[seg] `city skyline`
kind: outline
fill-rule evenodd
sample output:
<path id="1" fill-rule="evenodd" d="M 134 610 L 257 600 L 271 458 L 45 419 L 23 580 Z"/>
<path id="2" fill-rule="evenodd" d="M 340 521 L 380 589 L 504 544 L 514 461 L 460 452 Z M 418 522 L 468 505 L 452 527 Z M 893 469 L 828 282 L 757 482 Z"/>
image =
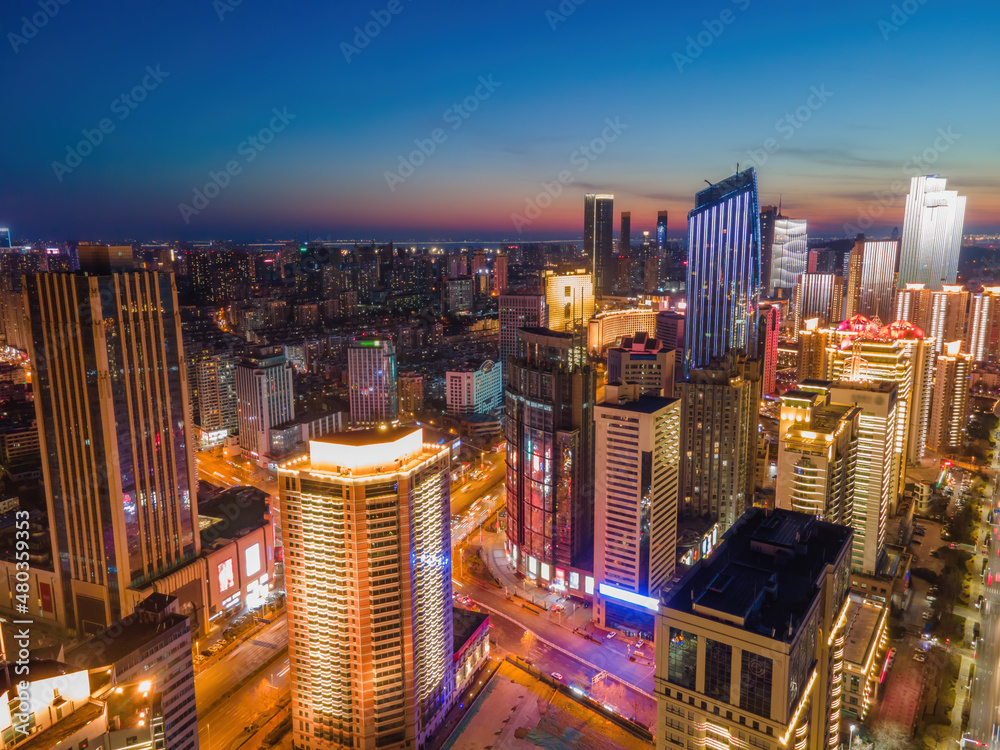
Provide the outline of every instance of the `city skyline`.
<path id="1" fill-rule="evenodd" d="M 911 12 L 857 2 L 787 15 L 741 0 L 710 8 L 642 8 L 643 21 L 665 31 L 651 44 L 633 35 L 634 14 L 609 14 L 603 4 L 514 4 L 502 18 L 485 9 L 455 8 L 447 16 L 399 1 L 392 8 L 279 9 L 274 4 L 201 3 L 182 8 L 137 9 L 125 4 L 104 18 L 67 4 L 40 26 L 13 8 L 0 13 L 9 47 L 5 79 L 8 101 L 25 102 L 43 91 L 60 101 L 59 117 L 6 118 L 0 132 L 19 147 L 8 152 L 0 223 L 21 237 L 187 239 L 304 236 L 410 241 L 478 239 L 482 241 L 578 238 L 580 197 L 589 192 L 615 193 L 617 209 L 632 212 L 634 234 L 654 229 L 659 209 L 683 217 L 698 186 L 754 165 L 760 173 L 761 205 L 783 203 L 784 211 L 807 219 L 814 236 L 853 236 L 852 226 L 879 237 L 901 226 L 911 176 L 940 173 L 967 200 L 966 233 L 993 233 L 1000 225 L 990 210 L 1000 192 L 989 170 L 997 151 L 987 125 L 997 105 L 981 95 L 997 66 L 975 53 L 987 42 L 993 5 L 964 9 L 919 5 Z M 582 76 L 572 53 L 596 33 L 636 38 L 636 54 L 605 59 L 592 75 Z M 749 87 L 727 72 L 733 69 L 782 72 L 779 82 Z M 321 54 L 301 36 L 303 29 L 322 29 L 335 43 Z M 84 87 L 63 74 L 70 63 L 88 80 Z M 877 70 L 885 86 L 854 85 Z M 936 91 L 933 112 L 923 105 L 928 84 Z M 682 221 L 675 220 L 668 234 L 682 237 Z M 409 54 L 410 41 L 422 46 L 420 58 Z M 202 50 L 200 55 L 180 56 L 183 47 Z"/>

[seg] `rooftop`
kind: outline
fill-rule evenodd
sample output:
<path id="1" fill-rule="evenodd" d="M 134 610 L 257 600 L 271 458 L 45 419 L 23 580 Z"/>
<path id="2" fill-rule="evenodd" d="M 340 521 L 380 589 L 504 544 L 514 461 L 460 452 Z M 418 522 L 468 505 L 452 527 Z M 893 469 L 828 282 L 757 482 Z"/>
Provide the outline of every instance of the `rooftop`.
<path id="1" fill-rule="evenodd" d="M 161 607 L 155 611 L 144 611 L 145 599 L 133 615 L 114 624 L 109 628 L 91 637 L 66 654 L 66 663 L 79 668 L 97 669 L 116 663 L 160 637 L 168 634 L 172 637 L 182 631 L 190 633 L 190 621 L 188 617 L 172 612 L 167 612 Z M 160 606 L 154 602 L 154 609 Z"/>
<path id="2" fill-rule="evenodd" d="M 722 542 L 710 557 L 702 559 L 687 572 L 677 586 L 664 596 L 664 607 L 721 621 L 738 628 L 787 643 L 794 641 L 819 592 L 817 582 L 824 569 L 849 552 L 852 535 L 850 528 L 818 520 L 813 516 L 779 509 L 769 513 L 753 507 L 724 536 Z"/>
<path id="3" fill-rule="evenodd" d="M 884 606 L 851 593 L 845 622 L 844 647 L 844 660 L 863 669 L 871 649 L 878 646 L 879 624 L 885 611 Z"/>
<path id="4" fill-rule="evenodd" d="M 596 408 L 603 410 L 608 409 L 612 409 L 620 411 L 647 414 L 652 414 L 680 400 L 676 398 L 663 397 L 648 395 L 639 397 L 641 398 L 621 404 L 609 402 L 597 404 Z"/>
<path id="5" fill-rule="evenodd" d="M 45 730 L 33 736 L 18 746 L 18 750 L 50 750 L 74 735 L 92 722 L 101 717 L 104 712 L 104 706 L 96 702 L 89 702 L 83 706 Z"/>
<path id="6" fill-rule="evenodd" d="M 489 619 L 489 614 L 464 609 L 456 606 L 453 610 L 453 653 L 457 655 Z"/>

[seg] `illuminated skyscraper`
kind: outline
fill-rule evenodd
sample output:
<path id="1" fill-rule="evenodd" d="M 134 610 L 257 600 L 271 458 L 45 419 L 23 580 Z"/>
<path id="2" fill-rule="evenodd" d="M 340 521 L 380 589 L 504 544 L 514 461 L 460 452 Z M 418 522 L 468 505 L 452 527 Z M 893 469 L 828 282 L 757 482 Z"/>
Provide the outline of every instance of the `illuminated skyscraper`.
<path id="1" fill-rule="evenodd" d="M 826 354 L 828 343 L 832 334 L 829 328 L 819 328 L 819 319 L 814 318 L 803 320 L 803 327 L 799 332 L 799 351 L 797 363 L 797 378 L 799 382 L 808 379 L 824 379 L 826 374 Z"/>
<path id="2" fill-rule="evenodd" d="M 761 258 L 760 266 L 761 270 L 761 292 L 765 294 L 771 285 L 770 279 L 771 277 L 772 259 L 771 255 L 775 239 L 775 223 L 779 215 L 778 206 L 763 206 L 760 210 Z"/>
<path id="3" fill-rule="evenodd" d="M 808 513 L 834 523 L 852 525 L 853 499 L 861 409 L 855 406 L 829 403 L 829 392 L 815 392 L 803 389 L 787 391 L 781 398 L 778 459 L 775 507 Z"/>
<path id="4" fill-rule="evenodd" d="M 924 283 L 929 290 L 940 290 L 942 285 L 955 285 L 963 232 L 966 198 L 946 189 L 946 179 L 936 175 L 916 176 L 911 179 L 911 189 L 906 201 L 902 238 L 899 283 L 901 288 L 910 283 Z"/>
<path id="5" fill-rule="evenodd" d="M 996 347 L 998 343 L 995 327 L 1000 320 L 1000 287 L 984 287 L 982 291 L 971 294 L 969 301 L 968 316 L 962 351 L 970 355 L 973 362 L 997 361 Z"/>
<path id="6" fill-rule="evenodd" d="M 760 333 L 759 340 L 761 348 L 759 355 L 762 365 L 762 380 L 761 389 L 763 395 L 771 395 L 775 393 L 776 389 L 777 359 L 781 317 L 781 303 L 761 303 L 760 310 Z"/>
<path id="7" fill-rule="evenodd" d="M 295 747 L 305 750 L 399 750 L 423 746 L 454 700 L 449 490 L 449 447 L 423 444 L 422 428 L 410 426 L 340 433 L 309 442 L 309 455 L 280 465 L 278 475 L 286 564 L 292 721 Z"/>
<path id="8" fill-rule="evenodd" d="M 548 310 L 544 294 L 504 294 L 499 297 L 498 309 L 499 323 L 499 355 L 503 384 L 507 383 L 507 359 L 517 352 L 517 333 L 520 328 L 529 327 L 548 327 Z"/>
<path id="9" fill-rule="evenodd" d="M 968 380 L 971 371 L 972 361 L 970 356 L 960 352 L 961 341 L 945 343 L 943 354 L 937 358 L 934 386 L 934 407 L 931 411 L 928 446 L 939 453 L 948 453 L 963 445 L 964 431 L 968 423 L 969 385 Z"/>
<path id="10" fill-rule="evenodd" d="M 519 331 L 519 353 L 510 360 L 506 393 L 506 457 L 507 553 L 518 569 L 540 585 L 564 586 L 569 569 L 588 562 L 593 551 L 593 483 L 594 429 L 593 412 L 596 396 L 596 374 L 587 363 L 585 347 L 577 335 L 538 328 Z"/>
<path id="11" fill-rule="evenodd" d="M 620 227 L 619 258 L 624 258 L 624 273 L 619 273 L 618 282 L 616 288 L 617 293 L 626 294 L 630 291 L 633 279 L 632 267 L 634 262 L 631 235 L 631 211 L 621 211 Z M 619 269 L 623 265 L 619 263 Z"/>
<path id="12" fill-rule="evenodd" d="M 891 317 L 895 309 L 896 282 L 899 258 L 899 240 L 868 240 L 859 234 L 849 258 L 849 268 L 847 282 L 845 319 L 859 314 L 871 319 L 878 318 L 884 322 Z"/>
<path id="13" fill-rule="evenodd" d="M 808 244 L 806 220 L 790 219 L 781 216 L 774 222 L 774 238 L 771 253 L 771 262 L 768 295 L 772 297 L 779 296 L 786 299 L 791 297 L 798 277 L 808 272 Z"/>
<path id="14" fill-rule="evenodd" d="M 570 331 L 580 328 L 584 330 L 595 311 L 595 288 L 593 276 L 583 268 L 574 272 L 558 274 L 551 271 L 544 271 L 541 281 L 544 293 L 548 318 L 548 327 L 556 331 Z"/>
<path id="15" fill-rule="evenodd" d="M 656 236 L 656 245 L 657 257 L 660 263 L 661 268 L 665 258 L 668 227 L 668 211 L 664 210 L 657 211 Z"/>
<path id="16" fill-rule="evenodd" d="M 760 220 L 755 169 L 751 168 L 698 192 L 695 207 L 688 215 L 689 238 L 687 276 L 688 299 L 686 317 L 684 369 L 685 378 L 693 369 L 709 367 L 714 362 L 724 362 L 728 354 L 741 352 L 748 357 L 755 357 L 758 349 L 758 305 L 761 287 L 760 266 Z"/>
<path id="17" fill-rule="evenodd" d="M 966 340 L 970 294 L 960 286 L 947 285 L 938 290 L 930 292 L 930 307 L 928 315 L 928 324 L 925 329 L 934 340 L 934 356 L 942 354 L 945 341 Z M 914 320 L 915 325 L 920 327 L 920 323 Z"/>
<path id="18" fill-rule="evenodd" d="M 595 620 L 604 627 L 634 629 L 647 639 L 653 637 L 659 591 L 669 584 L 674 574 L 677 550 L 677 509 L 679 473 L 680 404 L 677 399 L 648 396 L 620 404 L 606 402 L 595 409 L 595 514 L 594 575 L 597 586 L 595 601 Z"/>
<path id="19" fill-rule="evenodd" d="M 353 339 L 348 348 L 348 369 L 351 419 L 352 425 L 370 427 L 393 422 L 398 418 L 398 399 L 395 348 L 391 340 L 370 336 L 361 336 Z"/>
<path id="20" fill-rule="evenodd" d="M 917 284 L 911 283 L 896 291 L 895 315 L 893 319 L 909 322 L 925 330 L 930 330 L 931 300 L 931 291 L 925 288 L 925 284 Z"/>
<path id="21" fill-rule="evenodd" d="M 898 384 L 882 380 L 836 381 L 829 384 L 830 402 L 860 406 L 859 433 L 853 497 L 852 526 L 855 532 L 852 567 L 869 576 L 876 571 L 885 548 L 887 519 L 897 493 L 893 436 L 902 417 L 897 398 Z"/>
<path id="22" fill-rule="evenodd" d="M 818 273 L 808 273 L 799 275 L 795 288 L 793 300 L 794 334 L 797 340 L 805 319 L 819 318 L 818 326 L 824 328 L 840 321 L 843 308 L 843 278 L 834 274 Z"/>
<path id="23" fill-rule="evenodd" d="M 672 397 L 675 377 L 675 350 L 664 346 L 662 342 L 642 331 L 632 336 L 623 337 L 621 345 L 607 349 L 607 383 L 638 384 L 643 395 Z"/>
<path id="24" fill-rule="evenodd" d="M 614 196 L 610 194 L 585 194 L 584 240 L 584 254 L 591 260 L 595 294 L 602 297 L 612 293 L 616 278 L 616 257 L 614 251 L 613 228 L 613 206 Z"/>
<path id="25" fill-rule="evenodd" d="M 236 366 L 236 388 L 240 446 L 244 453 L 257 460 L 270 454 L 270 429 L 295 417 L 291 362 L 287 361 L 282 346 L 257 347 Z"/>
<path id="26" fill-rule="evenodd" d="M 24 287 L 36 409 L 52 548 L 69 626 L 90 633 L 130 614 L 141 590 L 157 577 L 186 563 L 200 552 L 196 498 L 197 483 L 179 308 L 173 275 L 142 272 L 99 276 L 67 273 L 27 275 Z"/>

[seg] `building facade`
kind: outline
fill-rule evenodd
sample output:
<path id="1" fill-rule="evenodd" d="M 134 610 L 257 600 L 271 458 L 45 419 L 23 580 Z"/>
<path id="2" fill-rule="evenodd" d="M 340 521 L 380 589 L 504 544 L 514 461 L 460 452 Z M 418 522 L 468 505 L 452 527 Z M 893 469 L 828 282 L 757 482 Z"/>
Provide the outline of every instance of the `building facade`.
<path id="1" fill-rule="evenodd" d="M 489 359 L 477 365 L 471 363 L 460 369 L 446 371 L 445 391 L 448 414 L 463 414 L 472 413 L 485 414 L 497 412 L 503 405 L 503 390 L 500 367 Z"/>
<path id="2" fill-rule="evenodd" d="M 527 327 L 548 327 L 548 311 L 545 294 L 501 294 L 498 301 L 499 335 L 499 355 L 503 385 L 507 383 L 507 359 L 517 353 L 517 333 L 519 329 Z"/>
<path id="3" fill-rule="evenodd" d="M 968 425 L 969 395 L 969 378 L 972 366 L 971 356 L 960 352 L 961 341 L 945 343 L 944 353 L 937 358 L 936 369 L 933 390 L 933 406 L 931 413 L 928 440 L 929 447 L 939 453 L 948 454 L 961 447 L 964 441 L 965 429 Z"/>
<path id="4" fill-rule="evenodd" d="M 544 272 L 541 279 L 545 297 L 545 301 L 548 317 L 548 328 L 556 331 L 565 332 L 579 329 L 583 330 L 588 321 L 594 316 L 595 304 L 595 284 L 592 276 L 588 271 L 581 269 L 571 273 L 557 274 L 551 271 Z"/>
<path id="5" fill-rule="evenodd" d="M 652 307 L 640 307 L 634 308 L 608 311 L 600 313 L 588 321 L 588 351 L 601 357 L 608 348 L 617 345 L 625 336 L 633 336 L 640 332 L 651 332 L 655 330 L 658 311 Z"/>
<path id="6" fill-rule="evenodd" d="M 453 633 L 449 493 L 449 447 L 425 444 L 420 427 L 394 427 L 335 435 L 310 442 L 310 455 L 279 466 L 279 489 L 284 519 L 293 733 L 295 746 L 303 750 L 410 748 L 421 746 L 438 726 L 454 700 Z"/>
<path id="7" fill-rule="evenodd" d="M 593 292 L 598 296 L 606 296 L 612 294 L 616 275 L 616 259 L 614 250 L 613 227 L 614 212 L 613 208 L 614 194 L 586 194 L 584 210 L 584 254 L 592 263 Z M 554 326 L 554 330 L 562 330 Z M 590 320 L 588 315 L 584 320 Z"/>
<path id="8" fill-rule="evenodd" d="M 771 263 L 769 281 L 768 296 L 790 299 L 799 276 L 808 272 L 808 248 L 807 221 L 780 217 L 774 221 L 774 236 L 771 254 Z"/>
<path id="9" fill-rule="evenodd" d="M 370 336 L 361 336 L 353 338 L 348 347 L 348 368 L 351 421 L 354 426 L 369 427 L 394 422 L 398 417 L 398 389 L 396 373 L 396 351 L 393 342 L 386 338 Z"/>
<path id="10" fill-rule="evenodd" d="M 607 383 L 639 384 L 642 394 L 672 397 L 675 377 L 675 350 L 666 348 L 658 339 L 652 338 L 644 331 L 624 338 L 621 346 L 611 347 L 607 352 L 608 362 Z"/>
<path id="11" fill-rule="evenodd" d="M 807 273 L 799 276 L 793 292 L 794 336 L 797 341 L 803 326 L 803 321 L 814 318 L 818 319 L 818 326 L 824 328 L 839 322 L 843 313 L 843 278 L 834 274 L 820 273 Z"/>
<path id="12" fill-rule="evenodd" d="M 283 347 L 279 346 L 255 348 L 237 364 L 235 372 L 239 429 L 239 441 L 242 452 L 256 461 L 267 455 L 271 428 L 293 419 L 295 415 L 295 403 L 292 376 L 292 365 L 286 359 Z"/>
<path id="13" fill-rule="evenodd" d="M 963 232 L 966 198 L 946 189 L 946 179 L 936 175 L 911 177 L 911 191 L 907 196 L 904 217 L 899 282 L 901 287 L 911 283 L 923 283 L 929 290 L 939 290 L 944 285 L 952 285 L 956 282 L 959 256 Z"/>
<path id="14" fill-rule="evenodd" d="M 845 296 L 845 319 L 860 315 L 873 319 L 888 320 L 894 312 L 899 262 L 900 240 L 869 240 L 860 235 L 856 240 L 854 247 L 849 255 L 849 265 Z"/>

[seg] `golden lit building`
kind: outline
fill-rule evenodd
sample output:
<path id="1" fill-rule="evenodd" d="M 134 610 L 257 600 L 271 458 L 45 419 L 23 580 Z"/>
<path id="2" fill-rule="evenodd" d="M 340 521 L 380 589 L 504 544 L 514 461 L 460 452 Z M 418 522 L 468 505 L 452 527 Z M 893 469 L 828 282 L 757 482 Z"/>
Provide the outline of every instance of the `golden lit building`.
<path id="1" fill-rule="evenodd" d="M 294 744 L 301 750 L 328 750 L 336 748 L 395 750 L 422 746 L 439 724 L 455 698 L 449 499 L 449 447 L 423 443 L 422 428 L 410 426 L 337 433 L 310 442 L 310 454 L 279 466 L 278 479 L 284 522 Z"/>
<path id="2" fill-rule="evenodd" d="M 962 445 L 964 430 L 968 422 L 969 388 L 969 377 L 972 366 L 972 356 L 960 352 L 962 341 L 955 341 L 944 344 L 944 353 L 937 358 L 936 373 L 934 383 L 934 407 L 931 414 L 928 445 L 932 449 L 939 452 L 950 452 Z"/>
<path id="3" fill-rule="evenodd" d="M 577 327 L 583 329 L 594 316 L 595 310 L 595 296 L 593 276 L 583 268 L 571 273 L 559 274 L 547 270 L 542 276 L 542 283 L 548 315 L 548 328 L 555 331 L 568 332 Z"/>

